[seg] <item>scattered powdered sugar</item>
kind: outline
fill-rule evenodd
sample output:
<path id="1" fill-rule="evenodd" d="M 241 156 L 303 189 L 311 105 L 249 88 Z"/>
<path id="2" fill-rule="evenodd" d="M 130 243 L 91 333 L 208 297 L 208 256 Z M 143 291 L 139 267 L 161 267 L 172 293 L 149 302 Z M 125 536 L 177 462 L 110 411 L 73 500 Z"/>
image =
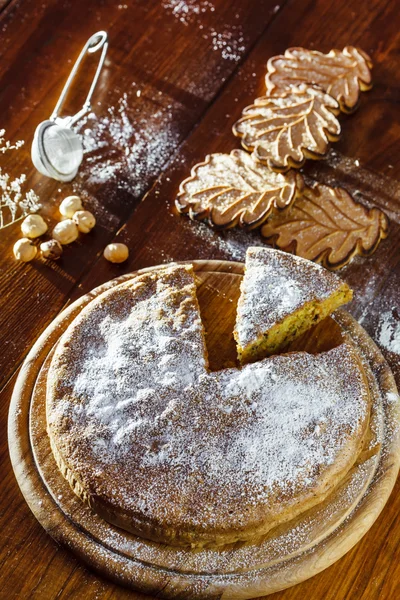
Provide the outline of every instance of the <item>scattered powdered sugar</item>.
<path id="1" fill-rule="evenodd" d="M 105 184 L 111 181 L 120 188 L 128 189 L 131 193 L 138 197 L 147 189 L 150 178 L 159 174 L 164 163 L 169 159 L 172 152 L 176 149 L 179 139 L 178 132 L 173 122 L 169 109 L 160 108 L 152 112 L 151 117 L 138 113 L 134 116 L 133 107 L 128 107 L 128 97 L 125 92 L 117 106 L 108 107 L 107 115 L 98 118 L 93 112 L 80 122 L 80 131 L 83 136 L 84 160 L 78 177 L 85 180 L 85 184 Z"/>
<path id="2" fill-rule="evenodd" d="M 191 229 L 194 235 L 205 243 L 200 245 L 200 253 L 203 246 L 206 252 L 203 257 L 208 258 L 210 255 L 210 248 L 223 253 L 226 258 L 238 261 L 244 261 L 247 248 L 256 244 L 261 246 L 263 243 L 257 232 L 234 229 L 230 229 L 222 231 L 216 231 L 203 222 L 182 218 L 181 221 L 181 227 L 187 229 Z"/>
<path id="3" fill-rule="evenodd" d="M 211 38 L 211 44 L 214 51 L 220 52 L 223 59 L 238 62 L 246 48 L 243 30 L 240 25 L 225 25 L 222 30 L 217 30 L 213 28 L 206 30 L 200 18 L 204 13 L 211 13 L 215 12 L 215 7 L 209 0 L 164 0 L 162 5 L 165 10 L 169 12 L 185 26 L 192 25 L 197 26 L 202 33 L 203 38 L 207 40 Z M 237 13 L 236 17 L 240 17 Z"/>
<path id="4" fill-rule="evenodd" d="M 357 306 L 353 308 L 354 313 L 358 308 L 358 320 L 368 332 L 377 344 L 389 352 L 400 354 L 400 312 L 398 307 L 400 299 L 400 288 L 396 282 L 396 277 L 392 276 L 387 277 L 385 270 L 387 264 L 381 260 L 374 263 L 371 267 L 367 277 L 364 276 L 365 285 L 359 284 L 360 277 L 354 280 L 355 295 L 358 300 Z M 387 357 L 393 370 L 397 373 L 398 360 Z M 356 278 L 360 272 L 356 271 Z"/>
<path id="5" fill-rule="evenodd" d="M 247 252 L 245 274 L 241 285 L 242 295 L 238 307 L 238 318 L 236 328 L 239 342 L 242 347 L 253 342 L 264 332 L 300 308 L 304 303 L 327 298 L 340 287 L 341 282 L 337 277 L 320 266 L 293 255 L 266 248 L 249 248 Z"/>
<path id="6" fill-rule="evenodd" d="M 246 511 L 261 504 L 273 512 L 295 502 L 296 494 L 312 494 L 321 474 L 352 448 L 352 438 L 363 424 L 368 406 L 362 379 L 348 347 L 343 345 L 317 357 L 303 353 L 278 356 L 241 368 L 209 373 L 204 356 L 205 350 L 201 321 L 196 302 L 194 281 L 184 267 L 168 267 L 136 279 L 111 290 L 91 303 L 71 325 L 58 348 L 49 375 L 48 423 L 51 431 L 56 432 L 56 445 L 83 483 L 89 486 L 91 493 L 104 497 L 117 508 L 144 515 L 161 524 L 165 519 L 206 528 L 223 523 L 226 527 L 246 523 Z"/>
<path id="7" fill-rule="evenodd" d="M 149 179 L 159 175 L 163 166 L 177 148 L 179 141 L 179 114 L 172 113 L 171 105 L 161 106 L 162 91 L 158 91 L 158 96 L 151 101 L 151 108 L 143 110 L 144 101 L 142 90 L 138 89 L 135 96 L 143 101 L 140 111 L 134 103 L 128 104 L 128 94 L 124 93 L 116 106 L 108 107 L 107 114 L 98 117 L 92 112 L 80 121 L 78 128 L 83 138 L 84 159 L 74 185 L 78 193 L 84 187 L 112 182 L 115 190 L 126 190 L 138 198 L 149 188 Z M 221 32 L 212 29 L 207 33 L 202 34 L 205 39 L 211 39 L 212 50 L 220 52 L 224 59 L 238 61 L 245 49 L 242 27 L 233 25 L 224 27 Z M 187 0 L 186 2 L 177 0 L 169 0 L 163 3 L 164 8 L 170 11 L 183 23 L 187 25 L 193 16 L 198 16 L 208 11 L 213 12 L 215 8 L 211 2 Z M 199 24 L 199 29 L 203 29 L 203 25 Z"/>
<path id="8" fill-rule="evenodd" d="M 164 0 L 162 3 L 163 8 L 169 12 L 171 12 L 179 21 L 185 25 L 187 25 L 192 21 L 194 17 L 207 12 L 214 12 L 216 7 L 208 0 Z"/>
<path id="9" fill-rule="evenodd" d="M 244 37 L 243 32 L 240 26 L 232 26 L 229 30 L 222 32 L 218 32 L 214 30 L 211 30 L 212 47 L 214 51 L 220 50 L 222 58 L 238 62 L 246 48 L 244 41 Z"/>
<path id="10" fill-rule="evenodd" d="M 383 312 L 380 316 L 378 323 L 376 338 L 379 344 L 387 350 L 400 354 L 400 319 L 398 314 L 396 319 L 397 310 L 394 309 Z"/>
<path id="11" fill-rule="evenodd" d="M 393 392 L 387 392 L 386 397 L 386 401 L 390 404 L 395 404 L 400 403 L 400 400 L 399 395 Z"/>

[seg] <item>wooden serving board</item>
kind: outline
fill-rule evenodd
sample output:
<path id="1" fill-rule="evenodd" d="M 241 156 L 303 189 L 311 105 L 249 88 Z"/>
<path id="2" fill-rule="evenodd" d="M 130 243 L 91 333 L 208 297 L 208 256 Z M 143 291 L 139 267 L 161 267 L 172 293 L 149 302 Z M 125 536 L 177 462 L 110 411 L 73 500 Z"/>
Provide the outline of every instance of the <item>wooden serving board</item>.
<path id="1" fill-rule="evenodd" d="M 357 322 L 344 311 L 338 311 L 333 319 L 326 319 L 294 344 L 291 350 L 323 351 L 338 345 L 344 336 L 351 340 L 363 362 L 371 390 L 372 406 L 369 431 L 363 450 L 354 467 L 327 500 L 288 523 L 282 525 L 250 544 L 236 543 L 218 550 L 206 549 L 195 552 L 189 549 L 169 547 L 139 538 L 113 526 L 98 517 L 75 496 L 58 470 L 51 451 L 46 431 L 45 405 L 46 377 L 53 350 L 61 334 L 85 305 L 104 290 L 136 275 L 132 273 L 111 281 L 78 300 L 58 316 L 34 345 L 23 366 L 15 387 L 9 415 L 9 444 L 13 468 L 21 490 L 34 515 L 52 537 L 69 548 L 91 567 L 122 584 L 158 597 L 189 599 L 242 599 L 258 597 L 295 585 L 328 567 L 355 545 L 371 526 L 385 505 L 397 477 L 400 461 L 399 425 L 400 421 L 400 401 L 392 373 L 377 347 Z M 216 370 L 236 364 L 236 353 L 232 334 L 243 264 L 223 261 L 195 261 L 199 302 L 206 331 L 211 370 Z"/>

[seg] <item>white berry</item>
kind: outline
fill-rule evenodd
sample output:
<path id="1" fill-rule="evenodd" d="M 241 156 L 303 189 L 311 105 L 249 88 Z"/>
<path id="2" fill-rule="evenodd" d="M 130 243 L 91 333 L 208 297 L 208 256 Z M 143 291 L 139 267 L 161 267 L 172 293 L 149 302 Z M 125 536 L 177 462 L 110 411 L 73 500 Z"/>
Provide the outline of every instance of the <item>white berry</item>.
<path id="1" fill-rule="evenodd" d="M 13 251 L 15 258 L 23 262 L 28 262 L 32 261 L 35 257 L 37 253 L 37 249 L 30 239 L 26 238 L 19 239 L 14 245 Z"/>
<path id="2" fill-rule="evenodd" d="M 83 233 L 88 233 L 96 225 L 96 220 L 94 216 L 91 212 L 84 210 L 80 210 L 75 212 L 73 216 L 73 220 L 77 226 L 79 231 Z"/>
<path id="3" fill-rule="evenodd" d="M 104 257 L 109 261 L 113 263 L 121 263 L 128 259 L 129 253 L 129 249 L 125 244 L 119 243 L 113 243 L 108 245 L 107 245 L 103 253 Z"/>
<path id="4" fill-rule="evenodd" d="M 83 209 L 81 200 L 79 196 L 68 196 L 62 201 L 60 205 L 59 210 L 62 216 L 68 218 L 72 218 L 75 212 Z"/>
<path id="5" fill-rule="evenodd" d="M 32 238 L 36 238 L 41 236 L 48 230 L 48 226 L 44 220 L 40 215 L 34 214 L 30 214 L 23 220 L 21 226 L 21 230 L 25 237 Z"/>
<path id="6" fill-rule="evenodd" d="M 54 239 L 63 245 L 69 244 L 76 240 L 78 236 L 78 229 L 75 223 L 71 219 L 67 219 L 60 222 L 54 227 L 52 234 Z"/>
<path id="7" fill-rule="evenodd" d="M 40 248 L 43 258 L 54 260 L 57 260 L 62 255 L 63 251 L 61 244 L 55 239 L 51 239 L 51 240 L 44 242 L 40 244 Z"/>

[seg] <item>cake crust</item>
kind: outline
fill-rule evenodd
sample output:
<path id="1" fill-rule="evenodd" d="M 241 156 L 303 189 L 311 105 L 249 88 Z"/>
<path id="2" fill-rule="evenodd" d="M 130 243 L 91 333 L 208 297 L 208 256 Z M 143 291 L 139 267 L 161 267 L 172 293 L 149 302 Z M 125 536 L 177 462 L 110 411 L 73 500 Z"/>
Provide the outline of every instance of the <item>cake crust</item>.
<path id="1" fill-rule="evenodd" d="M 58 344 L 49 371 L 47 391 L 47 417 L 50 440 L 57 463 L 76 494 L 106 520 L 146 538 L 174 545 L 220 545 L 253 538 L 322 501 L 348 472 L 360 452 L 369 417 L 369 392 L 360 363 L 348 342 L 328 352 L 313 356 L 302 352 L 269 358 L 240 368 L 210 373 L 192 268 L 175 266 L 144 274 L 107 291 L 89 304 L 68 328 Z"/>

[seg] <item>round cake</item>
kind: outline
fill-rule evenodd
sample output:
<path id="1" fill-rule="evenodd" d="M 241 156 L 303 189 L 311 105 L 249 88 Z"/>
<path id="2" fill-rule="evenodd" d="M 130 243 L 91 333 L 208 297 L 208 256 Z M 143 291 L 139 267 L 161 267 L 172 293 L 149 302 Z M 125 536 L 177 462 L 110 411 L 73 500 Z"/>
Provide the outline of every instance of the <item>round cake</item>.
<path id="1" fill-rule="evenodd" d="M 345 476 L 358 457 L 368 423 L 370 398 L 362 367 L 351 345 L 346 342 L 327 352 L 315 355 L 299 352 L 273 356 L 245 366 L 210 373 L 192 267 L 176 265 L 148 272 L 106 291 L 87 305 L 64 333 L 56 349 L 49 369 L 47 391 L 47 423 L 52 449 L 58 465 L 76 494 L 104 519 L 142 537 L 173 545 L 204 546 L 251 540 L 321 502 Z"/>

